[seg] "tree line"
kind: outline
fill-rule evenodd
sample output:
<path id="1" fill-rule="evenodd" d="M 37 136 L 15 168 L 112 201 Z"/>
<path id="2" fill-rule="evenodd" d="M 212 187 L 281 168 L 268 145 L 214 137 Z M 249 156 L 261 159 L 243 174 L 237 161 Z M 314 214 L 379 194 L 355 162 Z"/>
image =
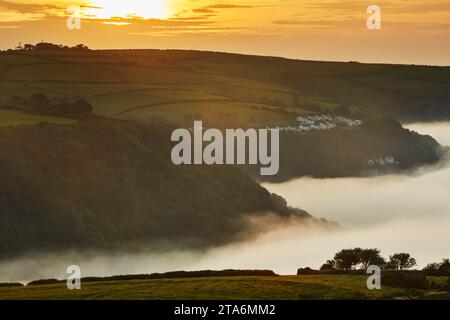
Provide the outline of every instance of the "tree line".
<path id="1" fill-rule="evenodd" d="M 55 44 L 41 41 L 43 42 L 41 42 L 34 45 L 32 44 L 26 44 L 22 45 L 21 43 L 16 47 L 13 49 L 9 49 L 6 51 L 25 51 L 29 52 L 34 51 L 52 51 L 59 50 L 82 51 L 90 51 L 89 47 L 83 44 L 79 44 L 71 47 L 66 45 L 59 44 Z"/>
<path id="2" fill-rule="evenodd" d="M 376 265 L 386 270 L 408 270 L 418 265 L 416 259 L 406 252 L 395 253 L 386 259 L 381 254 L 381 250 L 376 248 L 363 249 L 358 247 L 359 248 L 348 249 L 344 249 L 336 253 L 332 259 L 326 261 L 320 268 L 321 271 L 338 270 L 361 270 L 366 269 L 371 265 Z M 450 274 L 450 259 L 444 259 L 439 263 L 430 263 L 422 270 L 429 274 Z"/>
<path id="3" fill-rule="evenodd" d="M 13 96 L 7 101 L 8 108 L 19 110 L 27 113 L 43 115 L 47 115 L 69 117 L 77 117 L 81 115 L 93 112 L 93 106 L 83 99 L 78 99 L 71 101 L 64 100 L 54 103 L 43 93 L 36 93 L 27 98 L 17 96 Z"/>

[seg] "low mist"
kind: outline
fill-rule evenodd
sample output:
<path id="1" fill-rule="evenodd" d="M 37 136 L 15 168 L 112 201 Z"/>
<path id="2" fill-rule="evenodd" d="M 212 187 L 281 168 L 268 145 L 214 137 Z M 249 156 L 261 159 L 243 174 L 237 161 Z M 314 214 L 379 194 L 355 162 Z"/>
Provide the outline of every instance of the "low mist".
<path id="1" fill-rule="evenodd" d="M 435 122 L 431 123 L 416 123 L 404 125 L 408 129 L 421 133 L 419 134 L 429 135 L 436 139 L 439 143 L 445 146 L 450 146 L 450 124 L 447 122 Z"/>
<path id="2" fill-rule="evenodd" d="M 290 205 L 304 209 L 316 217 L 337 221 L 343 226 L 339 229 L 331 229 L 315 223 L 292 222 L 282 225 L 270 220 L 259 221 L 266 226 L 266 231 L 252 240 L 203 251 L 173 251 L 162 254 L 142 253 L 129 255 L 123 252 L 113 255 L 103 255 L 99 253 L 79 253 L 71 252 L 59 255 L 29 257 L 0 264 L 0 281 L 27 281 L 44 278 L 65 278 L 66 267 L 75 263 L 81 267 L 83 276 L 101 276 L 161 272 L 181 270 L 226 269 L 271 269 L 280 274 L 295 274 L 297 268 L 306 266 L 317 268 L 340 249 L 354 247 L 378 247 L 386 257 L 395 252 L 409 252 L 416 258 L 420 267 L 450 256 L 450 246 L 450 161 L 446 160 L 436 166 L 420 168 L 408 175 L 396 175 L 367 178 L 313 179 L 303 178 L 280 184 L 264 184 L 266 188 L 284 197 Z M 450 123 L 429 125 L 413 125 L 408 127 L 421 133 L 430 134 L 443 145 L 450 145 Z"/>

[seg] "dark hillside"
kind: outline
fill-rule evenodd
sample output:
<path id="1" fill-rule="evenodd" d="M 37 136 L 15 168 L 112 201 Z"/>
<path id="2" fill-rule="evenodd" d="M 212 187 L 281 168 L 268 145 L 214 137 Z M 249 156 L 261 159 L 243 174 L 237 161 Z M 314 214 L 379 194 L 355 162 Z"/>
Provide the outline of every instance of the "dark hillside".
<path id="1" fill-rule="evenodd" d="M 176 167 L 170 160 L 170 129 L 156 125 L 150 126 L 136 123 L 97 117 L 92 117 L 73 125 L 40 124 L 35 126 L 23 126 L 0 128 L 0 243 L 0 255 L 2 259 L 28 251 L 79 248 L 98 248 L 107 249 L 125 246 L 129 249 L 143 243 L 150 245 L 156 241 L 183 247 L 214 245 L 238 239 L 250 226 L 246 216 L 256 216 L 266 212 L 273 212 L 282 218 L 294 214 L 300 217 L 310 217 L 300 209 L 293 213 L 282 199 L 271 194 L 237 169 L 228 166 L 210 167 Z"/>
<path id="2" fill-rule="evenodd" d="M 432 137 L 418 134 L 402 127 L 397 121 L 381 118 L 369 120 L 356 128 L 338 128 L 331 130 L 320 130 L 302 134 L 294 132 L 282 132 L 280 139 L 280 170 L 277 176 L 262 176 L 252 167 L 245 167 L 244 171 L 248 172 L 255 178 L 260 180 L 280 182 L 303 176 L 310 176 L 322 178 L 370 175 L 375 175 L 400 172 L 410 170 L 421 165 L 438 163 L 445 151 Z"/>

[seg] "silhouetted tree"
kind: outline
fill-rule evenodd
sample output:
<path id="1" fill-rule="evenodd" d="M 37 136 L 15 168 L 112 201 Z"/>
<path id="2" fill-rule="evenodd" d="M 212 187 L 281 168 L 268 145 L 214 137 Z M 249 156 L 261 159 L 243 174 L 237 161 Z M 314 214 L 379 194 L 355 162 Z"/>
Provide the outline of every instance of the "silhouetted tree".
<path id="1" fill-rule="evenodd" d="M 89 50 L 89 49 L 86 45 L 82 44 L 79 44 L 75 46 L 74 45 L 73 49 L 80 50 Z"/>
<path id="2" fill-rule="evenodd" d="M 368 249 L 356 248 L 351 249 L 344 249 L 335 254 L 334 259 L 328 260 L 321 266 L 320 270 L 327 270 L 338 269 L 351 270 L 356 268 L 359 266 L 364 269 L 367 269 L 369 265 L 376 265 L 382 267 L 386 266 L 386 261 L 381 255 L 381 251 L 376 248 Z"/>
<path id="3" fill-rule="evenodd" d="M 388 267 L 397 270 L 405 270 L 409 269 L 413 267 L 417 264 L 416 259 L 412 258 L 409 253 L 397 253 L 389 257 Z"/>
<path id="4" fill-rule="evenodd" d="M 62 48 L 58 45 L 51 43 L 42 42 L 35 45 L 35 50 L 40 51 L 46 51 L 57 50 L 61 50 Z"/>
<path id="5" fill-rule="evenodd" d="M 50 101 L 47 96 L 43 93 L 37 93 L 35 94 L 34 94 L 28 99 L 25 107 L 33 111 L 38 112 L 43 112 L 43 113 L 47 112 L 50 106 Z"/>
<path id="6" fill-rule="evenodd" d="M 26 44 L 23 46 L 19 44 L 19 46 L 15 48 L 15 50 L 36 51 L 45 51 L 64 50 L 90 50 L 87 46 L 83 44 L 79 44 L 73 47 L 70 47 L 66 45 L 60 44 L 59 45 L 51 43 L 44 42 L 40 42 L 35 45 L 30 44 Z"/>
<path id="7" fill-rule="evenodd" d="M 382 266 L 386 263 L 385 259 L 381 256 L 381 252 L 379 249 L 373 248 L 375 249 L 363 249 L 361 253 L 361 262 L 363 266 L 364 269 L 367 269 L 369 265 L 373 265 Z"/>
<path id="8" fill-rule="evenodd" d="M 79 99 L 73 102 L 63 102 L 54 106 L 54 114 L 69 115 L 78 115 L 86 113 L 90 113 L 93 112 L 93 108 L 91 104 L 86 101 L 82 99 Z"/>
<path id="9" fill-rule="evenodd" d="M 360 263 L 361 259 L 361 254 L 363 250 L 360 248 L 355 248 L 353 249 L 344 249 L 339 252 L 334 256 L 334 260 L 336 261 L 336 265 L 338 269 L 352 270 L 352 269 Z"/>
<path id="10" fill-rule="evenodd" d="M 31 44 L 25 44 L 23 48 L 25 51 L 33 51 L 35 48 L 35 46 Z"/>
<path id="11" fill-rule="evenodd" d="M 23 98 L 18 96 L 11 96 L 13 97 L 9 98 L 8 103 L 9 106 L 16 109 L 23 109 L 25 106 L 27 102 L 26 99 Z"/>
<path id="12" fill-rule="evenodd" d="M 324 270 L 322 271 L 328 270 L 332 270 L 336 269 L 336 261 L 334 260 L 327 260 L 327 262 L 321 266 L 320 270 Z"/>
<path id="13" fill-rule="evenodd" d="M 16 96 L 11 97 L 8 102 L 10 108 L 19 109 L 29 113 L 61 116 L 76 117 L 93 112 L 93 108 L 90 103 L 82 99 L 78 99 L 74 101 L 63 101 L 56 104 L 52 104 L 49 98 L 43 93 L 37 93 L 28 98 L 23 98 Z"/>
<path id="14" fill-rule="evenodd" d="M 450 259 L 443 259 L 442 262 L 438 263 L 431 263 L 424 267 L 423 270 L 426 274 L 441 275 L 450 275 Z"/>

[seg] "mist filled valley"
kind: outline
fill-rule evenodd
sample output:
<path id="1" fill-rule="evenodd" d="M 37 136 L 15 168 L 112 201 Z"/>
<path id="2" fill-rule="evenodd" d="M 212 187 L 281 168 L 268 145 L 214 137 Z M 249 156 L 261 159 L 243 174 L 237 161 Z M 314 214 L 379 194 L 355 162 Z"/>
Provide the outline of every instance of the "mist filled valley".
<path id="1" fill-rule="evenodd" d="M 448 69 L 435 67 L 307 61 L 209 52 L 173 50 L 91 50 L 86 47 L 67 49 L 44 43 L 29 51 L 14 50 L 0 53 L 1 86 L 0 112 L 0 282 L 27 281 L 48 278 L 66 278 L 67 265 L 81 266 L 83 277 L 205 269 L 271 269 L 280 274 L 294 274 L 299 267 L 319 267 L 340 249 L 355 247 L 377 247 L 387 256 L 397 251 L 411 252 L 421 266 L 448 256 L 448 192 L 449 168 L 439 144 L 449 145 L 449 123 L 424 125 L 420 122 L 449 118 Z M 195 122 L 201 120 L 205 128 L 224 130 L 232 128 L 255 129 L 280 128 L 279 173 L 274 176 L 260 176 L 259 166 L 177 166 L 171 160 L 171 133 L 178 128 L 190 129 Z M 406 126 L 420 133 L 402 128 L 401 121 L 420 123 Z"/>
<path id="2" fill-rule="evenodd" d="M 317 1 L 181 0 L 122 1 L 104 0 L 0 0 L 0 205 L 0 300 L 148 300 L 146 311 L 158 318 L 215 318 L 220 315 L 282 318 L 310 305 L 315 315 L 324 311 L 348 314 L 347 303 L 321 309 L 305 300 L 450 300 L 450 27 L 450 4 L 442 0 L 414 1 L 387 0 L 377 4 L 360 1 Z"/>
<path id="3" fill-rule="evenodd" d="M 24 257 L 5 261 L 0 264 L 0 281 L 27 281 L 44 278 L 65 278 L 65 267 L 75 263 L 82 268 L 84 276 L 106 276 L 120 274 L 135 274 L 184 270 L 223 269 L 271 269 L 280 274 L 294 274 L 297 268 L 307 266 L 317 268 L 340 249 L 355 247 L 378 247 L 387 255 L 399 251 L 409 251 L 418 261 L 419 267 L 447 256 L 450 251 L 450 223 L 448 194 L 450 190 L 450 164 L 446 159 L 436 165 L 424 166 L 405 174 L 360 178 L 342 178 L 324 179 L 302 178 L 276 184 L 262 184 L 265 188 L 284 197 L 291 206 L 305 209 L 316 217 L 338 222 L 340 228 L 330 228 L 312 221 L 283 221 L 261 218 L 259 224 L 263 226 L 257 236 L 212 248 L 186 249 L 175 249 L 162 253 L 156 253 L 149 248 L 142 248 L 139 252 L 131 253 L 124 250 L 113 254 L 94 250 L 72 251 L 56 254 L 29 254 Z M 418 124 L 406 126 L 412 129 L 432 136 L 443 145 L 449 145 L 450 123 Z"/>

